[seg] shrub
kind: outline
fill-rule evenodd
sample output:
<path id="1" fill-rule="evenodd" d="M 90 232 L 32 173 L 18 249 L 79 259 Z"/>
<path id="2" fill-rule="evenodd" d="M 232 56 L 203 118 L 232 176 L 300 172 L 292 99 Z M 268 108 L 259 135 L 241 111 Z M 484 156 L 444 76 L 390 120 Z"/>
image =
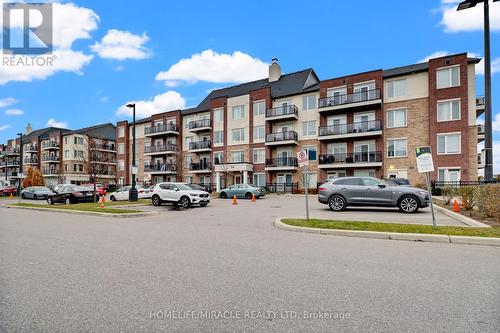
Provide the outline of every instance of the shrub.
<path id="1" fill-rule="evenodd" d="M 40 170 L 36 168 L 30 167 L 29 168 L 27 174 L 27 175 L 24 179 L 22 184 L 24 188 L 26 188 L 32 186 L 44 186 L 44 179 L 42 174 Z"/>
<path id="2" fill-rule="evenodd" d="M 470 211 L 476 206 L 477 202 L 477 191 L 475 186 L 463 186 L 458 189 L 458 191 L 457 195 L 459 195 L 462 199 L 462 206 L 465 210 Z"/>
<path id="3" fill-rule="evenodd" d="M 456 192 L 456 188 L 452 187 L 445 187 L 441 189 L 441 192 L 442 198 L 445 204 L 450 204 L 452 197 L 454 197 Z"/>
<path id="4" fill-rule="evenodd" d="M 478 198 L 479 206 L 482 212 L 488 217 L 500 218 L 500 184 L 490 184 L 486 185 L 483 185 L 481 190 L 478 191 Z"/>

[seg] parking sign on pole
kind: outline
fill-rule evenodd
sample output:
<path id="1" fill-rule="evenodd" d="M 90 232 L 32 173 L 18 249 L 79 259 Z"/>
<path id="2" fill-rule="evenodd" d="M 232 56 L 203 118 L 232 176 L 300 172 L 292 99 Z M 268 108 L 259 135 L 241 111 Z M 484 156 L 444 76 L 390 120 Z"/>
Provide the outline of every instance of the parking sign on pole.
<path id="1" fill-rule="evenodd" d="M 299 167 L 301 167 L 303 172 L 304 191 L 305 195 L 306 213 L 306 219 L 309 220 L 308 198 L 308 168 L 307 168 L 309 163 L 308 154 L 306 150 L 303 150 L 297 153 L 298 163 Z"/>
<path id="2" fill-rule="evenodd" d="M 426 183 L 427 190 L 429 194 L 430 203 L 432 215 L 432 221 L 435 228 L 436 224 L 437 226 L 433 206 L 432 195 L 430 187 L 429 173 L 434 171 L 434 167 L 432 155 L 431 148 L 430 146 L 423 146 L 421 147 L 416 147 L 415 149 L 417 165 L 417 169 L 419 173 L 425 173 Z"/>

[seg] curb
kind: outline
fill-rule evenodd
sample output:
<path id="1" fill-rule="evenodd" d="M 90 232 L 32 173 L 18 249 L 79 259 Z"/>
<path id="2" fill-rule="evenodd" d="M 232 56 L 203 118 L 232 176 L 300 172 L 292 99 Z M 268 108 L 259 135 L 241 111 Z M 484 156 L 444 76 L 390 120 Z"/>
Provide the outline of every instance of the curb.
<path id="1" fill-rule="evenodd" d="M 151 216 L 158 215 L 157 211 L 142 212 L 134 213 L 123 213 L 119 214 L 115 213 L 104 213 L 75 210 L 58 209 L 54 208 L 34 207 L 18 206 L 14 206 L 6 204 L 1 205 L 6 208 L 19 209 L 23 209 L 39 211 L 47 211 L 59 213 L 78 215 L 95 216 L 115 218 L 131 218 Z"/>
<path id="2" fill-rule="evenodd" d="M 297 232 L 313 233 L 314 234 L 352 237 L 394 240 L 401 240 L 421 242 L 427 242 L 448 243 L 472 245 L 496 246 L 500 246 L 500 238 L 481 237 L 461 236 L 438 235 L 430 234 L 400 233 L 351 230 L 329 229 L 313 228 L 292 226 L 281 222 L 281 218 L 277 218 L 274 223 L 274 226 L 279 229 Z"/>
<path id="3" fill-rule="evenodd" d="M 488 225 L 480 222 L 468 217 L 462 215 L 435 204 L 434 207 L 437 211 L 455 219 L 456 220 L 465 224 L 468 226 L 475 227 L 483 227 L 488 228 L 492 227 Z"/>

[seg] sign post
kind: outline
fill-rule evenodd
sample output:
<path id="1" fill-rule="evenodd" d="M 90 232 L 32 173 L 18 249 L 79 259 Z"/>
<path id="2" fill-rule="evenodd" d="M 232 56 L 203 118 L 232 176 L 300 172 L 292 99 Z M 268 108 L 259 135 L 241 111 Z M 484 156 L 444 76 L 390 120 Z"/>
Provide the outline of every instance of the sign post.
<path id="1" fill-rule="evenodd" d="M 433 205 L 432 195 L 430 187 L 429 173 L 434 171 L 434 167 L 432 155 L 430 146 L 424 146 L 422 147 L 416 147 L 415 150 L 416 155 L 417 167 L 419 173 L 425 173 L 427 191 L 428 191 L 430 199 L 430 204 L 432 216 L 433 227 L 437 226 L 434 212 Z"/>
<path id="2" fill-rule="evenodd" d="M 306 212 L 306 219 L 309 220 L 309 216 L 308 197 L 308 166 L 309 162 L 308 157 L 308 153 L 304 150 L 300 151 L 297 155 L 298 157 L 298 164 L 300 168 L 301 166 L 303 173 L 305 198 Z"/>

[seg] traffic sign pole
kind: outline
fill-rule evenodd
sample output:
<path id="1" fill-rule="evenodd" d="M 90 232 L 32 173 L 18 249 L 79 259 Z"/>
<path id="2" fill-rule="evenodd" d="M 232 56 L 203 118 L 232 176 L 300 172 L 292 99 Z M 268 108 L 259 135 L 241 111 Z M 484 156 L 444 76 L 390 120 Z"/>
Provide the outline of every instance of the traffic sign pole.
<path id="1" fill-rule="evenodd" d="M 304 185 L 305 197 L 306 215 L 306 219 L 308 222 L 309 218 L 309 214 L 308 199 L 308 173 L 307 175 L 308 170 L 307 167 L 305 167 L 303 168 L 304 180 Z"/>
<path id="2" fill-rule="evenodd" d="M 425 173 L 426 185 L 427 191 L 429 195 L 430 206 L 432 215 L 432 219 L 433 227 L 436 227 L 437 225 L 434 212 L 432 196 L 431 190 L 430 186 L 429 173 L 434 171 L 434 167 L 431 150 L 431 147 L 427 146 L 422 147 L 416 147 L 415 150 L 416 155 L 417 167 L 419 173 Z"/>
<path id="3" fill-rule="evenodd" d="M 303 175 L 304 191 L 305 195 L 306 217 L 307 220 L 309 220 L 309 216 L 308 197 L 308 170 L 307 166 L 309 161 L 307 152 L 304 150 L 300 151 L 297 155 L 298 157 L 298 163 L 299 167 L 302 167 Z"/>

